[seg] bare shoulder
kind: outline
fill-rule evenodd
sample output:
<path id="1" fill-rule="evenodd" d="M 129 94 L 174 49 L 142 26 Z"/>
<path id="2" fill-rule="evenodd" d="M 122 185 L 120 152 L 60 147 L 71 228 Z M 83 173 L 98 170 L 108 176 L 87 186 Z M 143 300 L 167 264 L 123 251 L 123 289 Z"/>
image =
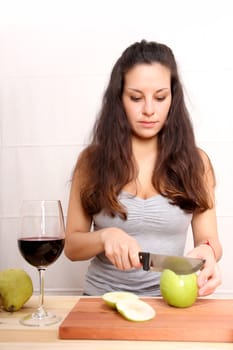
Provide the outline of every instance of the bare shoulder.
<path id="1" fill-rule="evenodd" d="M 86 168 L 87 166 L 90 158 L 90 154 L 93 152 L 93 148 L 89 146 L 85 148 L 79 153 L 77 160 L 74 170 L 74 179 L 77 175 L 80 176 L 83 171 L 85 174 Z"/>
<path id="2" fill-rule="evenodd" d="M 209 157 L 207 153 L 202 149 L 198 147 L 197 149 L 199 154 L 204 162 L 208 161 L 209 159 Z"/>
<path id="3" fill-rule="evenodd" d="M 208 169 L 208 168 L 210 169 L 211 168 L 212 170 L 212 164 L 210 159 L 208 155 L 203 149 L 199 148 L 197 149 L 202 160 L 205 168 Z"/>
<path id="4" fill-rule="evenodd" d="M 213 166 L 211 161 L 208 155 L 203 149 L 199 148 L 198 147 L 198 151 L 202 160 L 204 168 L 204 171 L 205 175 L 210 182 L 211 183 L 215 186 L 216 182 L 215 179 L 215 175 Z"/>

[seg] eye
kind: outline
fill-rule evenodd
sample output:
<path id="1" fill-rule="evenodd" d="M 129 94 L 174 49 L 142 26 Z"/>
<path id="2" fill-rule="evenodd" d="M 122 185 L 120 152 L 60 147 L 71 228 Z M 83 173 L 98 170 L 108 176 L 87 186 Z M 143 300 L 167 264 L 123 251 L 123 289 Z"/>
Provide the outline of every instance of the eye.
<path id="1" fill-rule="evenodd" d="M 141 97 L 131 96 L 130 97 L 130 98 L 132 101 L 137 102 L 141 100 Z"/>
<path id="2" fill-rule="evenodd" d="M 166 96 L 161 96 L 163 97 L 156 97 L 156 100 L 160 102 L 164 101 L 166 98 Z"/>

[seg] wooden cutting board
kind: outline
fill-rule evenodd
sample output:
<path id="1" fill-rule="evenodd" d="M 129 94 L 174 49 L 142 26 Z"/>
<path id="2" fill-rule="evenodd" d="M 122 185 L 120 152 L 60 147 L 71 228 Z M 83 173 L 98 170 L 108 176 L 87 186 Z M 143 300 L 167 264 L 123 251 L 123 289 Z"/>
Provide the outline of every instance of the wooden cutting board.
<path id="1" fill-rule="evenodd" d="M 61 324 L 59 328 L 59 337 L 62 339 L 100 339 L 123 340 L 155 340 L 180 341 L 233 342 L 233 299 L 228 300 L 214 299 L 198 299 L 194 305 L 188 308 L 175 308 L 167 305 L 162 298 L 141 298 L 155 308 L 157 314 L 153 320 L 142 322 L 136 322 L 128 321 L 121 316 L 117 311 L 112 309 L 105 304 L 101 298 L 95 298 L 89 297 L 80 299 Z"/>

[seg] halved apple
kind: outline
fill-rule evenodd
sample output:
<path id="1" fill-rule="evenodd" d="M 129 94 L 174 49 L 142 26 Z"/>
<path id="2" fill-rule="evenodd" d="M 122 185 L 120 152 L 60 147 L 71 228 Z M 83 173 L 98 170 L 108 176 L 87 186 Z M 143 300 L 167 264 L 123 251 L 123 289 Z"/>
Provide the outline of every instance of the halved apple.
<path id="1" fill-rule="evenodd" d="M 198 294 L 197 277 L 196 272 L 188 275 L 178 275 L 172 271 L 167 269 L 163 271 L 161 275 L 160 282 L 160 287 L 161 293 L 164 299 L 169 305 L 182 308 L 189 307 L 194 304 L 197 298 Z"/>

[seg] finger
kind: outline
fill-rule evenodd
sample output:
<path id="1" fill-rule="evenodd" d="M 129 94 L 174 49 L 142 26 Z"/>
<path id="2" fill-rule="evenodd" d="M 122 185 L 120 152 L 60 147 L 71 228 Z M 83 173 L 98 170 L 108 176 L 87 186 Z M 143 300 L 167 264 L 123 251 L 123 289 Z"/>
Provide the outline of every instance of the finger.
<path id="1" fill-rule="evenodd" d="M 202 272 L 201 270 L 198 276 L 197 283 L 199 288 L 201 288 L 205 285 L 208 280 L 207 274 L 204 272 L 203 272 L 204 270 L 203 268 Z"/>
<path id="2" fill-rule="evenodd" d="M 207 282 L 211 276 L 213 271 L 209 271 L 211 270 L 207 268 L 203 268 L 200 272 L 198 276 L 198 278 L 197 283 L 199 288 L 202 288 Z"/>
<path id="3" fill-rule="evenodd" d="M 117 250 L 115 251 L 116 257 L 116 259 L 118 263 L 118 267 L 123 270 L 126 270 L 131 268 L 131 263 L 129 259 L 129 251 L 128 244 L 120 242 L 122 243 L 118 244 Z"/>
<path id="4" fill-rule="evenodd" d="M 141 266 L 138 255 L 137 253 L 130 254 L 128 251 L 129 250 L 124 250 L 120 255 L 116 255 L 115 258 L 115 264 L 119 269 L 124 270 L 128 270 L 134 267 L 141 267 Z"/>
<path id="5" fill-rule="evenodd" d="M 121 256 L 118 256 L 118 255 L 113 259 L 113 263 L 118 269 L 123 270 L 124 270 L 124 265 L 122 261 Z"/>
<path id="6" fill-rule="evenodd" d="M 212 279 L 208 281 L 207 281 L 205 285 L 201 288 L 200 288 L 198 293 L 200 297 L 201 296 L 204 296 L 212 294 L 215 290 L 217 286 L 218 286 L 222 283 L 217 279 Z"/>
<path id="7" fill-rule="evenodd" d="M 132 267 L 139 268 L 141 267 L 141 263 L 139 259 L 139 255 L 137 250 L 136 254 L 135 252 L 131 252 L 129 253 L 129 257 Z"/>
<path id="8" fill-rule="evenodd" d="M 129 256 L 128 248 L 127 250 L 122 251 L 121 255 L 122 267 L 123 270 L 127 270 L 132 268 L 132 266 Z"/>
<path id="9" fill-rule="evenodd" d="M 122 263 L 120 255 L 115 252 L 114 251 L 114 247 L 113 249 L 112 245 L 106 245 L 105 250 L 105 255 L 111 263 L 119 269 L 122 269 Z"/>
<path id="10" fill-rule="evenodd" d="M 207 260 L 204 265 L 204 266 L 200 272 L 198 278 L 198 285 L 200 288 L 212 277 L 216 277 L 216 272 L 217 272 L 216 268 L 216 264 L 214 262 L 214 264 L 210 261 Z"/>
<path id="11" fill-rule="evenodd" d="M 221 283 L 221 275 L 219 270 L 217 266 L 216 266 L 214 270 L 209 273 L 208 274 L 208 269 L 205 269 L 204 273 L 201 272 L 198 278 L 199 294 L 201 296 L 208 295 L 214 292 L 214 291 Z"/>
<path id="12" fill-rule="evenodd" d="M 129 262 L 128 250 L 119 252 L 106 252 L 105 254 L 114 266 L 115 265 L 118 269 L 122 270 L 126 270 L 131 268 L 132 267 L 130 261 Z"/>

